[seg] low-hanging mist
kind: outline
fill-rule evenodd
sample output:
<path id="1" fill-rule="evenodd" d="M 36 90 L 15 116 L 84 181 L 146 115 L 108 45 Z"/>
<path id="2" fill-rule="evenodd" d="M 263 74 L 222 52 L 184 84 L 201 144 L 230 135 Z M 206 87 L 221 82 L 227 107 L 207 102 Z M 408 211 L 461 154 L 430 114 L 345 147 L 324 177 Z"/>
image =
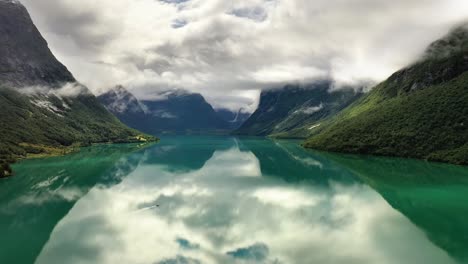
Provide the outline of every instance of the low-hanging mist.
<path id="1" fill-rule="evenodd" d="M 381 81 L 396 70 L 418 58 L 428 44 L 468 17 L 468 3 L 463 0 L 417 0 L 413 1 L 399 0 L 392 1 L 382 0 L 320 0 L 316 1 L 298 0 L 247 0 L 234 1 L 212 0 L 137 0 L 103 0 L 99 1 L 47 0 L 40 1 L 22 0 L 31 13 L 34 20 L 49 42 L 52 49 L 81 82 L 97 94 L 119 83 L 125 85 L 138 97 L 143 99 L 152 95 L 157 91 L 172 89 L 185 89 L 203 94 L 216 107 L 235 108 L 255 108 L 260 89 L 279 86 L 285 83 L 296 82 L 306 83 L 317 78 L 330 78 L 335 81 L 337 86 Z"/>

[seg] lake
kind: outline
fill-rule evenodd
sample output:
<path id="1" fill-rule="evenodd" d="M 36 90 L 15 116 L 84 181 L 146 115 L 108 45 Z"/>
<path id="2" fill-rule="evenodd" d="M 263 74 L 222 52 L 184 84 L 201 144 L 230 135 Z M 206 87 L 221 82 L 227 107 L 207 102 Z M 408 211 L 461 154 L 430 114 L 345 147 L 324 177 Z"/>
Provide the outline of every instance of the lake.
<path id="1" fill-rule="evenodd" d="M 164 137 L 160 143 L 152 146 L 122 145 L 106 145 L 91 147 L 67 156 L 24 161 L 14 165 L 16 176 L 0 181 L 0 263 L 38 263 L 42 264 L 83 263 L 191 264 L 204 263 L 298 263 L 342 264 L 407 263 L 413 264 L 448 263 L 468 263 L 468 168 L 413 160 L 330 154 L 306 150 L 300 147 L 298 141 L 276 141 L 255 138 L 195 137 Z"/>

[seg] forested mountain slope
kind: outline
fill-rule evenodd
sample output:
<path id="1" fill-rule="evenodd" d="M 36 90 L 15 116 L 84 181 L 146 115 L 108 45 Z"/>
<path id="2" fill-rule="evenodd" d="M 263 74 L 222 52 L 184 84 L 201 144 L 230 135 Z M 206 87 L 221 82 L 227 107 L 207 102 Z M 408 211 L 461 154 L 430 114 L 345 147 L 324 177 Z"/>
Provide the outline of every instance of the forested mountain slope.
<path id="1" fill-rule="evenodd" d="M 0 177 L 11 173 L 7 163 L 30 154 L 59 154 L 69 151 L 72 146 L 86 145 L 91 143 L 114 142 L 135 142 L 154 139 L 124 125 L 102 106 L 93 94 L 85 87 L 79 84 L 65 66 L 56 59 L 49 49 L 47 43 L 34 25 L 25 7 L 17 1 L 9 0 L 0 0 L 0 150 Z"/>
<path id="2" fill-rule="evenodd" d="M 329 151 L 394 156 L 409 157 L 460 164 L 468 164 L 468 31 L 465 25 L 454 30 L 444 38 L 433 43 L 418 62 L 393 74 L 389 79 L 380 84 L 364 97 L 343 111 L 338 115 L 323 122 L 314 130 L 315 134 L 304 143 L 305 147 Z"/>

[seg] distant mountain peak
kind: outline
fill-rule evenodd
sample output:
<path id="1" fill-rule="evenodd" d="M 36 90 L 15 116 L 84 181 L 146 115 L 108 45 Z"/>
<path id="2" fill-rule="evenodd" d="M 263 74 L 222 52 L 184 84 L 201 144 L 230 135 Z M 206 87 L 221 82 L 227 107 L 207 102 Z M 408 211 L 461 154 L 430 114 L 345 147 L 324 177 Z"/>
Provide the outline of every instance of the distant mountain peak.
<path id="1" fill-rule="evenodd" d="M 112 90 L 116 91 L 117 92 L 127 92 L 127 90 L 124 86 L 119 84 L 120 85 L 116 85 Z"/>
<path id="2" fill-rule="evenodd" d="M 132 127 L 151 134 L 170 133 L 176 133 L 211 132 L 230 129 L 231 127 L 228 123 L 218 115 L 209 103 L 205 100 L 201 94 L 195 93 L 180 89 L 175 89 L 157 92 L 145 99 L 140 101 L 122 86 L 118 85 L 98 97 L 101 102 L 109 111 L 113 113 L 124 123 Z"/>
<path id="3" fill-rule="evenodd" d="M 107 93 L 102 94 L 98 97 L 100 101 L 104 104 L 107 109 L 113 113 L 122 113 L 126 112 L 135 113 L 145 113 L 145 108 L 132 93 L 129 92 L 123 85 L 117 85 L 111 89 Z"/>

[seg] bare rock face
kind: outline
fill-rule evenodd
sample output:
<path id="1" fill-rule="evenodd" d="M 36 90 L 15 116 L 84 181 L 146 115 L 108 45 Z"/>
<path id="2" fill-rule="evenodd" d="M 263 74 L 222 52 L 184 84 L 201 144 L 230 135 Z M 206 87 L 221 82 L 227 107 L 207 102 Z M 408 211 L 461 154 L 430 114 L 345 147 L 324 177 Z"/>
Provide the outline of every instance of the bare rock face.
<path id="1" fill-rule="evenodd" d="M 51 52 L 47 43 L 33 23 L 29 14 L 24 6 L 16 0 L 0 0 L 0 83 L 10 86 L 17 87 L 36 85 L 58 86 L 64 83 L 71 82 L 75 82 L 75 79 L 65 66 L 58 61 Z"/>

